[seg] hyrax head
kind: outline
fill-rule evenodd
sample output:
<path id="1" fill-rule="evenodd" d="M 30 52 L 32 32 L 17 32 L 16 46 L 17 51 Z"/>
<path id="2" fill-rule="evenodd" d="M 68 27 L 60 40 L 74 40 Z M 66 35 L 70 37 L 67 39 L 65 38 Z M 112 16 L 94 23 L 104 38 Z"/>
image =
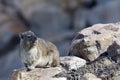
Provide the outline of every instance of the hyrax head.
<path id="1" fill-rule="evenodd" d="M 21 40 L 26 41 L 32 43 L 30 42 L 35 42 L 37 38 L 35 34 L 31 31 L 27 31 L 25 32 L 24 32 L 19 35 Z"/>

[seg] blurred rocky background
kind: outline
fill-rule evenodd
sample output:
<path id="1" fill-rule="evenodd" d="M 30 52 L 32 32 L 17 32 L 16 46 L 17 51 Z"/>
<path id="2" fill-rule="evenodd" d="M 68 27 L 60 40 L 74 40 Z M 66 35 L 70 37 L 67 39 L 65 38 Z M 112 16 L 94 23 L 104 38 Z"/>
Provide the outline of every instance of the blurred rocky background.
<path id="1" fill-rule="evenodd" d="M 31 30 L 36 33 L 36 35 L 52 42 L 57 46 L 60 52 L 60 55 L 63 56 L 68 55 L 68 51 L 70 47 L 70 43 L 71 43 L 73 38 L 77 32 L 85 28 L 97 23 L 104 23 L 119 22 L 120 20 L 120 0 L 0 0 L 0 80 L 7 80 L 10 72 L 14 69 L 15 69 L 19 68 L 23 66 L 20 61 L 18 56 L 19 52 L 19 33 L 23 32 L 27 30 Z"/>

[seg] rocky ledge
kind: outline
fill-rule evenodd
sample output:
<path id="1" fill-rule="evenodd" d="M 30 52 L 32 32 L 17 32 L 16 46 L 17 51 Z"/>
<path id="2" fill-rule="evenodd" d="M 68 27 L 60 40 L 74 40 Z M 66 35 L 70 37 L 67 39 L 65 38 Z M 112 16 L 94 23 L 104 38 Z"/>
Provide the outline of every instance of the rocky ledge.
<path id="1" fill-rule="evenodd" d="M 52 68 L 37 68 L 31 71 L 26 71 L 26 69 L 22 69 L 14 70 L 10 75 L 10 80 L 119 80 L 120 78 L 120 23 L 110 23 L 108 24 L 97 24 L 85 29 L 81 30 L 76 36 L 73 40 L 69 51 L 69 56 L 65 56 L 60 58 L 61 59 L 61 63 L 60 66 Z"/>

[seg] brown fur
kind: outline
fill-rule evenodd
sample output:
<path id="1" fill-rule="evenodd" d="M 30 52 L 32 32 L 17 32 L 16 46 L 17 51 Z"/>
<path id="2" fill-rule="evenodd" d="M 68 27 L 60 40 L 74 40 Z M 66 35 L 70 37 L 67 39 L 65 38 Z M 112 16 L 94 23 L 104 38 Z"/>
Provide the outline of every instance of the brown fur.
<path id="1" fill-rule="evenodd" d="M 32 42 L 28 41 L 24 39 L 21 39 L 20 48 L 20 56 L 22 61 L 28 69 L 34 69 L 36 67 L 53 67 L 58 66 L 60 62 L 59 57 L 59 53 L 55 45 L 52 43 L 48 41 L 42 40 L 44 39 L 36 38 L 36 40 Z M 27 34 L 32 32 L 30 31 L 23 33 L 23 36 L 29 35 Z"/>

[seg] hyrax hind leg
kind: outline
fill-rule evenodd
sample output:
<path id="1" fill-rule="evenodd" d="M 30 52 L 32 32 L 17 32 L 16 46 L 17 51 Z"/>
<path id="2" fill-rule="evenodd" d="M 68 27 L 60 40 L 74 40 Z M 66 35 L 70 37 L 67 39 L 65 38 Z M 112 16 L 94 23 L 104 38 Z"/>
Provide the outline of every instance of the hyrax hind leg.
<path id="1" fill-rule="evenodd" d="M 51 55 L 48 57 L 50 58 L 49 61 L 48 66 L 53 67 L 55 67 L 59 65 L 60 64 L 59 53 L 57 50 L 52 50 L 47 54 Z"/>
<path id="2" fill-rule="evenodd" d="M 53 58 L 52 67 L 55 67 L 60 65 L 60 61 L 59 52 L 57 50 L 54 56 L 53 54 Z"/>

